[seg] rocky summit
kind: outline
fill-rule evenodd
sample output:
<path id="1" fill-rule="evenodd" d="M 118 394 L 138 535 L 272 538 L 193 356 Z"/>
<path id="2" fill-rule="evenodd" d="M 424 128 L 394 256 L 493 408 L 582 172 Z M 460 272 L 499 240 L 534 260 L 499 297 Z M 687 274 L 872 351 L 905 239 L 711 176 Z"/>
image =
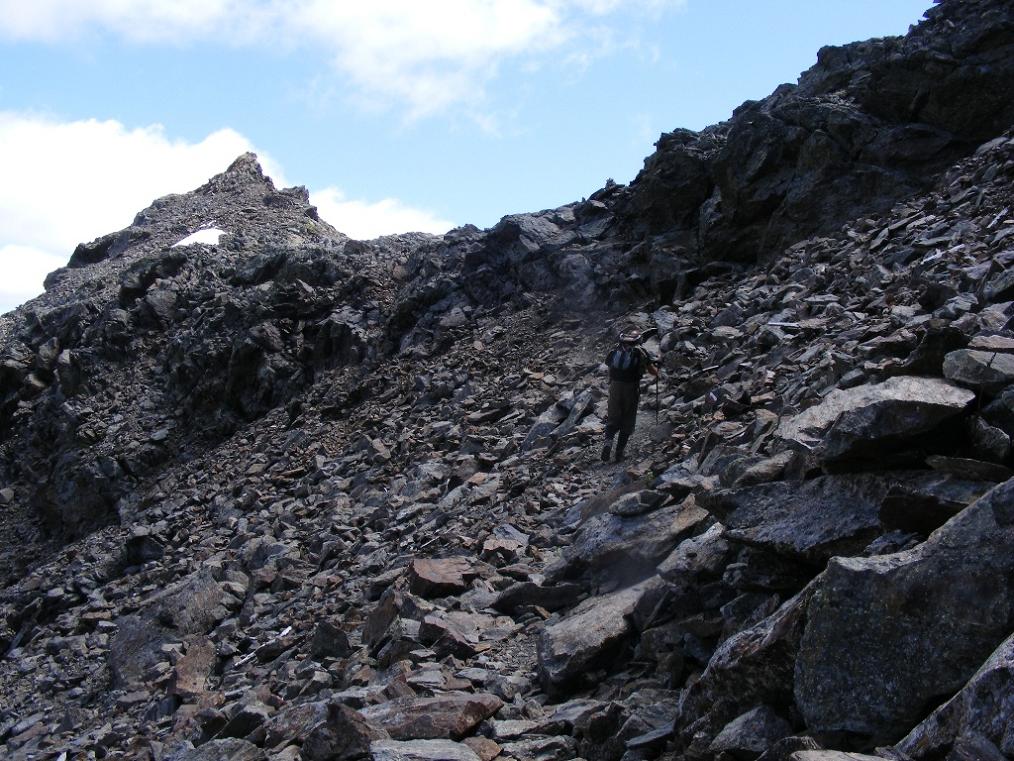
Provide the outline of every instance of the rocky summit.
<path id="1" fill-rule="evenodd" d="M 79 246 L 38 297 L 0 319 L 0 757 L 13 760 L 204 760 L 663 761 L 1014 760 L 1014 6 L 1007 0 L 941 0 L 907 36 L 823 49 L 801 78 L 704 131 L 664 133 L 636 179 L 556 209 L 504 217 L 496 227 L 353 241 L 321 220 L 303 188 L 277 189 L 249 154 L 193 192 L 158 199 L 125 229 Z M 646 345 L 664 368 L 657 386 L 645 385 L 637 427 L 622 463 L 599 460 L 606 408 L 605 353 L 626 327 L 654 331 Z"/>

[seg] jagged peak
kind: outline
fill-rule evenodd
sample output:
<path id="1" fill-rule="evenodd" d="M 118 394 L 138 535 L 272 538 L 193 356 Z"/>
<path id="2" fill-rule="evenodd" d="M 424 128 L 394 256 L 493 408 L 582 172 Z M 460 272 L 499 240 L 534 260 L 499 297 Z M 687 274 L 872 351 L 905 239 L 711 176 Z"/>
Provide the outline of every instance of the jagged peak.
<path id="1" fill-rule="evenodd" d="M 200 188 L 200 192 L 213 192 L 234 191 L 249 187 L 254 187 L 259 191 L 263 190 L 274 191 L 275 187 L 270 177 L 265 175 L 256 154 L 252 152 L 247 152 L 242 154 L 233 161 L 225 171 L 211 178 L 205 185 Z"/>

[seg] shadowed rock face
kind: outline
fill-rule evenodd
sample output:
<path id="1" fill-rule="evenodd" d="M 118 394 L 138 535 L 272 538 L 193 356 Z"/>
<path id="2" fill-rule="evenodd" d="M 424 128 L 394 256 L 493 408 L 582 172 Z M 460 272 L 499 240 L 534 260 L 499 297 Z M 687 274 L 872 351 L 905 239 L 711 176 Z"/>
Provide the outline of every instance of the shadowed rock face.
<path id="1" fill-rule="evenodd" d="M 1011 560 L 1014 315 L 1014 134 L 1010 120 L 1011 12 L 1006 2 L 944 0 L 908 37 L 825 50 L 804 77 L 707 131 L 666 134 L 637 180 L 553 210 L 508 216 L 495 227 L 352 241 L 320 220 L 302 188 L 277 190 L 249 154 L 194 192 L 157 200 L 126 229 L 80 247 L 39 298 L 0 319 L 0 756 L 5 758 L 256 759 L 694 759 L 858 758 L 887 741 L 920 761 L 1009 757 Z M 643 385 L 638 423 L 622 464 L 599 460 L 609 387 L 601 361 L 626 323 L 655 334 L 645 342 L 664 370 L 656 386 Z M 209 225 L 225 231 L 216 243 L 176 245 Z"/>
<path id="2" fill-rule="evenodd" d="M 816 66 L 802 74 L 797 85 L 783 85 L 767 98 L 742 105 L 728 121 L 698 133 L 682 130 L 662 135 L 644 168 L 617 204 L 622 225 L 644 234 L 665 233 L 672 249 L 700 259 L 751 261 L 768 256 L 798 239 L 799 234 L 824 232 L 854 216 L 885 211 L 894 200 L 925 189 L 940 169 L 1006 127 L 1014 116 L 1010 96 L 1014 90 L 1014 25 L 1008 9 L 986 2 L 945 2 L 926 12 L 927 19 L 904 38 L 890 38 L 821 49 Z M 983 97 L 972 94 L 988 80 Z"/>
<path id="3" fill-rule="evenodd" d="M 995 488 L 936 532 L 926 542 L 907 552 L 871 558 L 837 558 L 831 562 L 816 586 L 796 663 L 795 694 L 808 726 L 822 735 L 849 734 L 869 737 L 874 744 L 899 740 L 930 705 L 960 689 L 1014 627 L 1014 559 L 1009 550 L 1014 537 L 1014 480 Z"/>

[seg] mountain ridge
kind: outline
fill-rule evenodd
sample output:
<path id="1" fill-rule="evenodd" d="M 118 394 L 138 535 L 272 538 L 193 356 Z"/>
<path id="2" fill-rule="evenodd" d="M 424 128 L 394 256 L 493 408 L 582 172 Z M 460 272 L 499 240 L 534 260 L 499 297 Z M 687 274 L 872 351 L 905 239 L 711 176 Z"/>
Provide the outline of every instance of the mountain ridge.
<path id="1" fill-rule="evenodd" d="M 908 36 L 823 50 L 813 70 L 711 129 L 665 134 L 636 179 L 555 209 L 504 217 L 496 226 L 354 241 L 320 220 L 303 187 L 277 190 L 249 153 L 197 190 L 158 199 L 125 229 L 80 246 L 39 298 L 0 318 L 0 696 L 0 742 L 9 758 L 264 758 L 739 759 L 831 761 L 835 748 L 897 759 L 1009 758 L 1011 609 L 1008 506 L 1014 429 L 1013 198 L 1014 15 L 1008 2 L 943 0 Z M 606 393 L 600 362 L 619 326 L 657 330 L 648 345 L 666 370 L 656 396 L 647 388 L 628 463 L 598 463 Z M 175 245 L 212 224 L 225 232 L 217 244 Z"/>

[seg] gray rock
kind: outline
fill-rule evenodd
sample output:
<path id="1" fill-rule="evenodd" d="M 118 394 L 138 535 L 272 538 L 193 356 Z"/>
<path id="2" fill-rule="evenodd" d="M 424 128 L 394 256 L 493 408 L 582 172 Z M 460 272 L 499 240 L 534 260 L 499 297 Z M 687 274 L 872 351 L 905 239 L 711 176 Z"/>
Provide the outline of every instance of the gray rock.
<path id="1" fill-rule="evenodd" d="M 304 761 L 349 761 L 362 758 L 369 752 L 374 741 L 389 739 L 388 733 L 369 724 L 360 713 L 344 705 L 332 703 L 327 706 L 326 718 L 307 733 L 301 747 L 301 756 Z"/>
<path id="2" fill-rule="evenodd" d="M 242 739 L 234 738 L 213 740 L 196 748 L 184 748 L 173 752 L 166 756 L 166 761 L 266 761 L 267 757 L 266 753 L 255 745 Z"/>
<path id="3" fill-rule="evenodd" d="M 582 592 L 582 587 L 576 584 L 566 583 L 550 586 L 538 585 L 532 582 L 519 582 L 504 589 L 497 597 L 492 607 L 499 611 L 510 614 L 515 613 L 519 607 L 526 605 L 536 605 L 553 612 L 573 604 Z"/>
<path id="4" fill-rule="evenodd" d="M 539 674 L 543 687 L 549 694 L 558 695 L 567 687 L 588 677 L 591 670 L 601 664 L 633 631 L 627 618 L 635 608 L 648 582 L 642 583 L 608 595 L 587 599 L 561 620 L 546 626 L 539 636 L 538 643 Z"/>
<path id="5" fill-rule="evenodd" d="M 503 700 L 489 694 L 448 693 L 436 697 L 428 698 L 401 698 L 363 709 L 362 714 L 366 721 L 385 730 L 396 740 L 431 739 L 459 739 L 467 734 L 478 724 L 496 713 L 503 705 Z"/>
<path id="6" fill-rule="evenodd" d="M 690 752 L 704 754 L 719 733 L 729 722 L 760 704 L 785 705 L 792 701 L 795 663 L 807 615 L 807 609 L 814 587 L 812 583 L 768 617 L 750 628 L 730 637 L 718 647 L 699 680 L 690 684 L 680 701 L 677 726 Z"/>
<path id="7" fill-rule="evenodd" d="M 1006 756 L 1014 755 L 1014 734 L 1011 730 L 1011 718 L 1014 714 L 1014 635 L 1004 641 L 957 694 L 937 709 L 897 744 L 896 749 L 916 761 L 945 757 L 959 739 L 972 733 L 987 739 Z"/>
<path id="8" fill-rule="evenodd" d="M 1014 354 L 970 349 L 963 349 L 948 353 L 944 360 L 943 369 L 945 377 L 954 382 L 975 389 L 989 392 L 998 391 L 1004 387 L 1014 383 Z"/>
<path id="9" fill-rule="evenodd" d="M 1014 559 L 1009 550 L 1014 538 L 1014 480 L 998 486 L 931 535 L 927 542 L 899 554 L 865 558 L 835 558 L 817 581 L 795 668 L 795 699 L 808 727 L 816 733 L 847 733 L 877 743 L 898 741 L 921 717 L 927 702 L 959 690 L 1007 635 L 1014 623 L 1010 600 L 1014 594 Z"/>
<path id="10" fill-rule="evenodd" d="M 448 740 L 419 740 L 404 742 L 388 740 L 374 742 L 370 747 L 370 758 L 374 761 L 481 761 L 480 757 L 466 745 Z"/>
<path id="11" fill-rule="evenodd" d="M 310 655 L 318 660 L 325 657 L 338 658 L 346 657 L 352 653 L 348 638 L 344 631 L 328 621 L 321 621 L 316 628 L 310 646 Z"/>
<path id="12" fill-rule="evenodd" d="M 775 742 L 791 734 L 791 725 L 769 706 L 758 706 L 728 723 L 715 738 L 712 742 L 709 751 L 717 756 L 726 753 L 738 759 L 755 759 L 770 748 Z"/>
<path id="13" fill-rule="evenodd" d="M 249 701 L 240 705 L 219 733 L 222 738 L 245 738 L 266 723 L 273 712 L 272 708 L 259 701 Z"/>
<path id="14" fill-rule="evenodd" d="M 587 573 L 594 578 L 605 576 L 618 583 L 638 581 L 653 573 L 655 568 L 673 549 L 680 541 L 701 531 L 709 520 L 708 514 L 690 499 L 682 503 L 665 507 L 643 515 L 628 517 L 607 513 L 592 517 L 578 531 L 571 546 L 566 548 L 562 563 L 547 571 L 547 577 L 555 580 L 576 578 Z"/>
<path id="15" fill-rule="evenodd" d="M 810 451 L 814 456 L 829 460 L 867 453 L 876 445 L 884 445 L 911 438 L 932 430 L 944 421 L 962 413 L 975 397 L 972 392 L 935 378 L 900 376 L 877 384 L 833 391 L 819 404 L 782 423 L 776 434 L 787 442 Z"/>
<path id="16" fill-rule="evenodd" d="M 117 620 L 117 627 L 107 658 L 114 686 L 123 687 L 142 682 L 146 671 L 165 659 L 165 655 L 160 649 L 170 639 L 165 629 L 152 620 L 138 616 L 125 616 Z"/>
<path id="17" fill-rule="evenodd" d="M 722 490 L 699 496 L 699 502 L 726 526 L 725 539 L 768 549 L 779 554 L 822 564 L 835 555 L 857 554 L 886 528 L 882 515 L 887 510 L 890 528 L 936 528 L 987 490 L 988 484 L 953 483 L 949 476 L 933 473 L 886 472 L 821 476 L 801 483 L 778 482 L 740 489 Z"/>

